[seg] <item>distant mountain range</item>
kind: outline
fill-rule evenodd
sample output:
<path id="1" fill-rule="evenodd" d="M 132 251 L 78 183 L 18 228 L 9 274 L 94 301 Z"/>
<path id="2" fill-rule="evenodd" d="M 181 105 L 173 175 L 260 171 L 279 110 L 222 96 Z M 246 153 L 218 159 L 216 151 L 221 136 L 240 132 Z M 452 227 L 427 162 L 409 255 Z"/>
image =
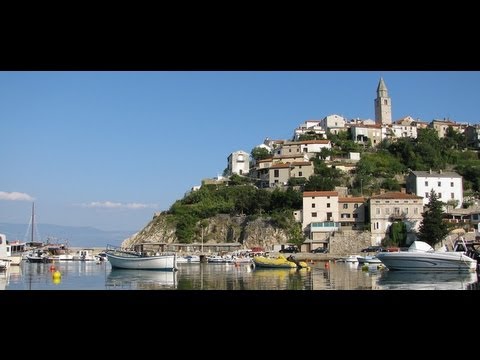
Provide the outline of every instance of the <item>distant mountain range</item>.
<path id="1" fill-rule="evenodd" d="M 106 247 L 107 244 L 119 246 L 125 239 L 133 235 L 137 231 L 105 231 L 90 227 L 83 227 L 65 226 L 49 224 L 37 224 L 36 226 L 40 237 L 40 241 L 45 242 L 49 241 L 55 243 L 64 243 L 68 240 L 68 246 L 75 247 Z M 5 234 L 8 241 L 12 241 L 16 240 L 23 241 L 30 241 L 30 231 L 27 224 L 0 223 L 0 233 Z M 39 241 L 36 237 L 34 241 Z"/>

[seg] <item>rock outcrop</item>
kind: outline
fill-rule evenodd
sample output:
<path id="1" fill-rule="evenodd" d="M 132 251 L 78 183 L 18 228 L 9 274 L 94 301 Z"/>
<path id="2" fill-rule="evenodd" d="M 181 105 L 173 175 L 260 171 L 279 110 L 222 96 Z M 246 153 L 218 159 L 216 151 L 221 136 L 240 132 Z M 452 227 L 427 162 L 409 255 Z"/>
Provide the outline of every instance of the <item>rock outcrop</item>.
<path id="1" fill-rule="evenodd" d="M 207 225 L 203 229 L 203 241 L 206 243 L 231 243 L 236 242 L 241 243 L 248 248 L 259 246 L 268 249 L 273 249 L 274 244 L 284 244 L 288 242 L 288 236 L 286 231 L 275 226 L 269 218 L 250 218 L 246 216 L 233 216 L 220 214 L 206 220 Z M 122 247 L 130 247 L 136 244 L 149 243 L 179 243 L 175 233 L 176 229 L 175 220 L 173 216 L 165 213 L 155 214 L 153 219 L 140 231 L 122 242 Z M 202 235 L 202 228 L 198 224 L 193 242 L 200 242 Z"/>

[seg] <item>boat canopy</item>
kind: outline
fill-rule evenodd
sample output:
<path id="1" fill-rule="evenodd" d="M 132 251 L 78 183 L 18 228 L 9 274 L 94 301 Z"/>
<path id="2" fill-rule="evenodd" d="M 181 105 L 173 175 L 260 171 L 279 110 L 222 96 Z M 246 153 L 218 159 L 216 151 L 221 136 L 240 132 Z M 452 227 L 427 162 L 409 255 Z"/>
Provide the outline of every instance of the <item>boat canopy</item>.
<path id="1" fill-rule="evenodd" d="M 421 241 L 414 241 L 410 246 L 408 249 L 409 252 L 430 252 L 435 250 L 427 243 L 422 241 Z"/>

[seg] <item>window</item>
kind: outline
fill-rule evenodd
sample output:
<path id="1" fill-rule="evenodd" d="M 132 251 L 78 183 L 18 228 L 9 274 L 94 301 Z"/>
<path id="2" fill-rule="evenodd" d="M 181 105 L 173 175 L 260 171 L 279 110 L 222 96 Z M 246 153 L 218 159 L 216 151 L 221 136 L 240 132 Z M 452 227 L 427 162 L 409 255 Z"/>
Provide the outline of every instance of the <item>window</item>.
<path id="1" fill-rule="evenodd" d="M 404 208 L 404 213 L 407 214 L 408 214 L 409 209 L 408 208 Z"/>
<path id="2" fill-rule="evenodd" d="M 299 170 L 299 175 L 298 173 L 299 177 L 300 177 L 304 174 L 300 171 Z"/>
<path id="3" fill-rule="evenodd" d="M 354 219 L 358 218 L 358 214 L 354 213 L 353 216 Z"/>
<path id="4" fill-rule="evenodd" d="M 388 214 L 386 215 L 390 214 L 390 209 L 388 208 L 385 209 L 385 214 Z"/>
<path id="5" fill-rule="evenodd" d="M 451 199 L 454 199 L 454 193 L 451 193 Z"/>
<path id="6" fill-rule="evenodd" d="M 428 198 L 429 197 L 429 193 L 427 191 L 425 194 L 425 198 Z"/>
<path id="7" fill-rule="evenodd" d="M 440 186 L 441 188 L 441 181 L 439 181 L 437 183 L 439 188 Z"/>
<path id="8" fill-rule="evenodd" d="M 327 221 L 330 221 L 332 217 L 332 213 L 330 212 L 328 212 L 326 213 L 327 217 Z"/>
<path id="9" fill-rule="evenodd" d="M 274 177 L 279 177 L 279 171 L 280 170 L 276 169 L 274 171 Z"/>
<path id="10" fill-rule="evenodd" d="M 314 203 L 312 203 L 312 208 L 315 208 L 316 206 L 316 204 Z"/>
<path id="11" fill-rule="evenodd" d="M 343 209 L 348 209 L 348 204 L 343 204 Z"/>
<path id="12" fill-rule="evenodd" d="M 384 105 L 388 105 L 388 101 L 386 98 L 384 101 Z"/>
<path id="13" fill-rule="evenodd" d="M 317 212 L 312 212 L 311 216 L 312 214 L 312 217 L 317 217 Z"/>
<path id="14" fill-rule="evenodd" d="M 315 197 L 312 197 L 312 199 L 315 199 Z"/>
<path id="15" fill-rule="evenodd" d="M 327 205 L 327 208 L 330 208 L 330 203 L 325 204 Z"/>
<path id="16" fill-rule="evenodd" d="M 377 208 L 376 210 L 376 214 L 379 215 L 380 215 L 380 208 Z"/>
<path id="17" fill-rule="evenodd" d="M 418 214 L 418 208 L 414 208 L 414 213 L 415 215 Z"/>
<path id="18" fill-rule="evenodd" d="M 428 187 L 428 181 L 425 181 L 425 187 Z"/>
<path id="19" fill-rule="evenodd" d="M 452 187 L 454 187 L 454 182 L 451 182 L 450 185 Z"/>
<path id="20" fill-rule="evenodd" d="M 357 209 L 359 204 L 354 204 L 354 209 Z"/>
<path id="21" fill-rule="evenodd" d="M 438 199 L 442 198 L 442 194 L 440 193 L 438 193 Z"/>

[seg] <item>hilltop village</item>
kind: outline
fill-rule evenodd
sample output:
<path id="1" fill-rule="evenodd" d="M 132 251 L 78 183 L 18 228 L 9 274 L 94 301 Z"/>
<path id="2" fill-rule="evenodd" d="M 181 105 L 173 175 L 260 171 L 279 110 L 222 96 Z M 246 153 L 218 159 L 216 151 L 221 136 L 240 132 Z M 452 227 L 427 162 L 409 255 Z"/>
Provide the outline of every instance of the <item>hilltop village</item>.
<path id="1" fill-rule="evenodd" d="M 408 116 L 392 121 L 392 103 L 385 81 L 381 78 L 378 84 L 374 106 L 375 119 L 348 119 L 336 114 L 329 115 L 320 120 L 307 120 L 294 129 L 291 139 L 266 139 L 249 153 L 240 149 L 228 155 L 227 164 L 222 176 L 202 180 L 201 184 L 191 189 L 167 211 L 155 214 L 151 222 L 138 233 L 122 243 L 126 247 L 142 243 L 161 243 L 189 251 L 214 245 L 216 250 L 221 249 L 261 247 L 266 250 L 277 250 L 293 243 L 306 253 L 318 248 L 331 253 L 348 253 L 370 245 L 385 245 L 406 246 L 416 240 L 425 206 L 429 203 L 429 194 L 433 190 L 444 206 L 444 220 L 474 236 L 480 222 L 480 208 L 478 202 L 480 187 L 480 161 L 478 155 L 480 144 L 480 125 L 472 125 L 447 119 L 437 119 L 427 122 Z M 402 228 L 400 237 L 393 234 L 393 229 Z"/>

